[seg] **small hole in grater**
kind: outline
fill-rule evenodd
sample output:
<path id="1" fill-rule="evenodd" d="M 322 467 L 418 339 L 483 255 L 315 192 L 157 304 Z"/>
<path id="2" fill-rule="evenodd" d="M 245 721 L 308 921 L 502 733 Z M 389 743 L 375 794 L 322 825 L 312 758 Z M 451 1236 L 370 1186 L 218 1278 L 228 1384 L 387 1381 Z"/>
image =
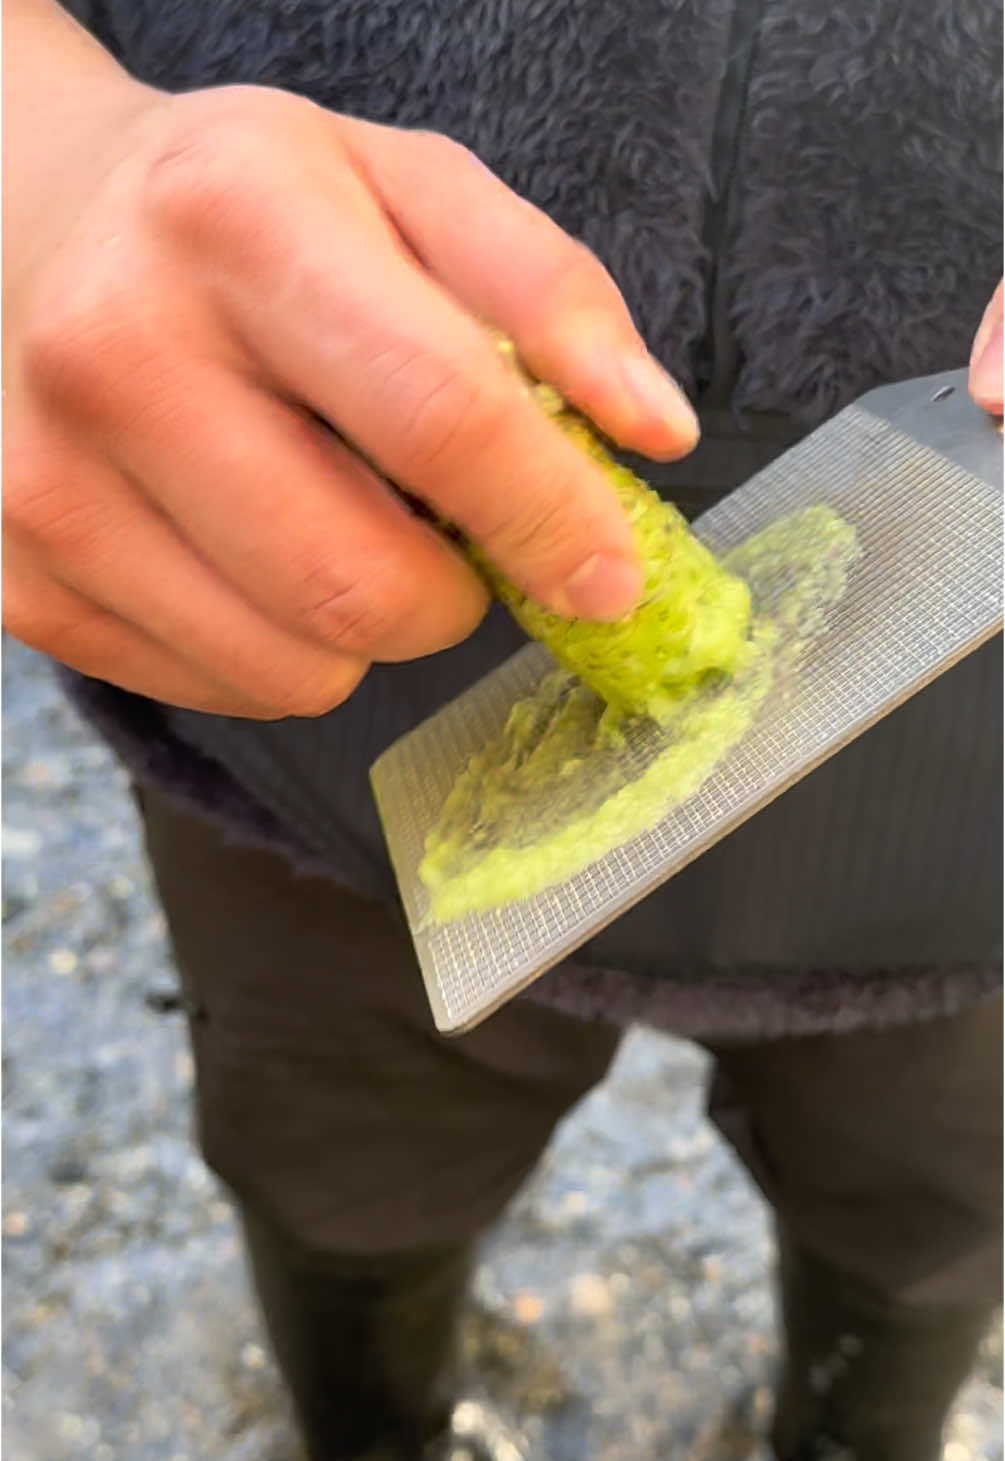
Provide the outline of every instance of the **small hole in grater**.
<path id="1" fill-rule="evenodd" d="M 947 385 L 936 390 L 930 398 L 930 403 L 937 403 L 946 399 L 956 391 L 954 385 Z"/>

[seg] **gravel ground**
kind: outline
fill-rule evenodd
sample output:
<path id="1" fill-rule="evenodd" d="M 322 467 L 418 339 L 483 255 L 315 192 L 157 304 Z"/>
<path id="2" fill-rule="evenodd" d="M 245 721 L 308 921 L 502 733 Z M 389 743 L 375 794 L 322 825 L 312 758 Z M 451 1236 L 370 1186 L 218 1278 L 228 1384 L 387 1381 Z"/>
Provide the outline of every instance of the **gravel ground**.
<path id="1" fill-rule="evenodd" d="M 62 703 L 43 660 L 9 641 L 5 646 L 4 826 L 5 1186 L 4 1438 L 13 1461 L 301 1461 L 280 1388 L 247 1292 L 230 1207 L 188 1142 L 191 1065 L 180 1022 L 150 1009 L 148 994 L 173 987 L 169 959 L 121 769 Z M 758 1435 L 770 1405 L 768 1383 L 776 1349 L 767 1277 L 772 1247 L 762 1203 L 700 1110 L 705 1057 L 685 1043 L 638 1029 L 626 1041 L 612 1076 L 564 1123 L 538 1171 L 487 1243 L 466 1315 L 464 1385 L 454 1416 L 457 1461 L 473 1436 L 496 1461 L 768 1461 Z M 1002 1461 L 1001 1330 L 993 1333 L 953 1418 L 944 1461 Z"/>

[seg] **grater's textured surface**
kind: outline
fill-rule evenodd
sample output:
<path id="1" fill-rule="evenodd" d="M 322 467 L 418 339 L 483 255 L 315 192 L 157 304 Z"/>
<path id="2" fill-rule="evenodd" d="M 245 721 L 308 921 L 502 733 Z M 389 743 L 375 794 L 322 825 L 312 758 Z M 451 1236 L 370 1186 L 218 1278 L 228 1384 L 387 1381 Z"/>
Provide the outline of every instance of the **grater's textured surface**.
<path id="1" fill-rule="evenodd" d="M 823 501 L 856 529 L 864 561 L 828 632 L 803 666 L 798 689 L 769 695 L 749 736 L 719 764 L 697 794 L 646 831 L 564 882 L 533 897 L 444 925 L 431 921 L 428 898 L 417 875 L 427 835 L 462 765 L 502 727 L 514 700 L 535 686 L 547 661 L 536 647 L 524 652 L 405 738 L 374 765 L 374 786 L 406 910 L 437 1021 L 442 1028 L 464 1028 L 580 945 L 817 765 L 993 633 L 1001 622 L 1001 492 L 946 461 L 861 408 L 851 407 L 701 519 L 696 529 L 713 550 L 723 553 L 787 513 Z M 792 919 L 813 914 L 794 908 Z"/>

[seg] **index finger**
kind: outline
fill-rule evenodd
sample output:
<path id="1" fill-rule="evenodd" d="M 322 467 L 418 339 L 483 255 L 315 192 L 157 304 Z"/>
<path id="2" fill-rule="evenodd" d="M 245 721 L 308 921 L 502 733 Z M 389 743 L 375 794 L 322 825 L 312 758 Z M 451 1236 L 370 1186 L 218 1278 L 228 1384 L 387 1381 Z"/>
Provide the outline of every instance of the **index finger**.
<path id="1" fill-rule="evenodd" d="M 697 421 L 687 398 L 647 350 L 614 281 L 597 258 L 538 209 L 507 187 L 468 150 L 444 137 L 344 119 L 339 124 L 360 167 L 372 181 L 386 211 L 425 267 L 471 310 L 501 327 L 516 343 L 520 357 L 538 377 L 549 382 L 620 444 L 656 458 L 681 457 L 697 442 Z"/>
<path id="2" fill-rule="evenodd" d="M 335 197 L 307 189 L 281 202 L 249 185 L 243 203 L 254 208 L 257 228 L 221 286 L 242 339 L 283 387 L 331 423 L 390 478 L 419 497 L 477 541 L 492 561 L 526 593 L 560 614 L 593 618 L 617 618 L 635 605 L 643 585 L 631 528 L 600 470 L 558 432 L 527 395 L 477 322 L 409 256 L 364 184 L 341 177 Z"/>

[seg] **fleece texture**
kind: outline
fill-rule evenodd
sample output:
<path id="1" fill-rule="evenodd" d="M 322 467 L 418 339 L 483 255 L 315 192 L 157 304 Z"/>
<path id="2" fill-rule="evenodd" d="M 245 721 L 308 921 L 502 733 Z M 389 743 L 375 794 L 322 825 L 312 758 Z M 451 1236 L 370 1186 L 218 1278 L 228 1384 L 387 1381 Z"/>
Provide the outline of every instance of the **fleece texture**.
<path id="1" fill-rule="evenodd" d="M 615 277 L 651 347 L 689 390 L 702 414 L 707 438 L 692 459 L 655 478 L 662 490 L 695 508 L 707 505 L 799 435 L 875 384 L 961 365 L 1001 268 L 1001 8 L 988 0 L 662 0 L 76 0 L 72 7 L 136 76 L 170 90 L 237 82 L 284 86 L 328 107 L 389 124 L 437 129 L 468 145 L 507 182 L 595 250 Z M 850 1028 L 936 1015 L 983 996 L 995 981 L 999 948 L 1001 647 L 991 646 L 953 671 L 692 866 L 530 992 L 584 1014 L 648 1021 L 707 1038 Z M 466 644 L 418 665 L 376 666 L 347 704 L 319 720 L 261 724 L 174 710 L 68 674 L 71 696 L 135 771 L 215 820 L 236 840 L 282 849 L 296 868 L 323 873 L 362 896 L 396 907 L 394 885 L 367 787 L 367 767 L 384 746 L 521 644 L 519 633 L 496 613 Z"/>
<path id="2" fill-rule="evenodd" d="M 685 385 L 695 388 L 695 356 L 708 324 L 708 285 L 720 287 L 743 354 L 734 404 L 819 421 L 873 385 L 963 364 L 977 322 L 1000 273 L 1001 7 L 989 0 L 849 0 L 462 0 L 78 0 L 75 7 L 134 75 L 172 91 L 241 81 L 287 88 L 330 108 L 381 122 L 438 130 L 469 146 L 506 181 L 596 251 L 613 273 L 651 345 Z M 704 237 L 715 192 L 728 184 L 734 197 L 718 240 Z M 735 121 L 724 134 L 715 127 L 725 100 Z"/>
<path id="3" fill-rule="evenodd" d="M 507 182 L 591 247 L 613 268 L 632 310 L 679 379 L 692 384 L 690 357 L 705 328 L 702 230 L 712 136 L 727 53 L 734 0 L 465 0 L 284 0 L 272 5 L 231 0 L 104 0 L 93 18 L 98 32 L 135 75 L 171 90 L 236 81 L 291 89 L 340 112 L 401 126 L 434 129 L 470 147 Z"/>
<path id="4" fill-rule="evenodd" d="M 899 0 L 895 3 L 835 4 L 825 0 L 765 0 L 749 81 L 736 178 L 732 227 L 720 269 L 742 361 L 733 399 L 740 410 L 783 410 L 813 424 L 873 386 L 967 361 L 973 319 L 984 307 L 1001 261 L 1000 150 L 1002 7 L 987 0 Z"/>

